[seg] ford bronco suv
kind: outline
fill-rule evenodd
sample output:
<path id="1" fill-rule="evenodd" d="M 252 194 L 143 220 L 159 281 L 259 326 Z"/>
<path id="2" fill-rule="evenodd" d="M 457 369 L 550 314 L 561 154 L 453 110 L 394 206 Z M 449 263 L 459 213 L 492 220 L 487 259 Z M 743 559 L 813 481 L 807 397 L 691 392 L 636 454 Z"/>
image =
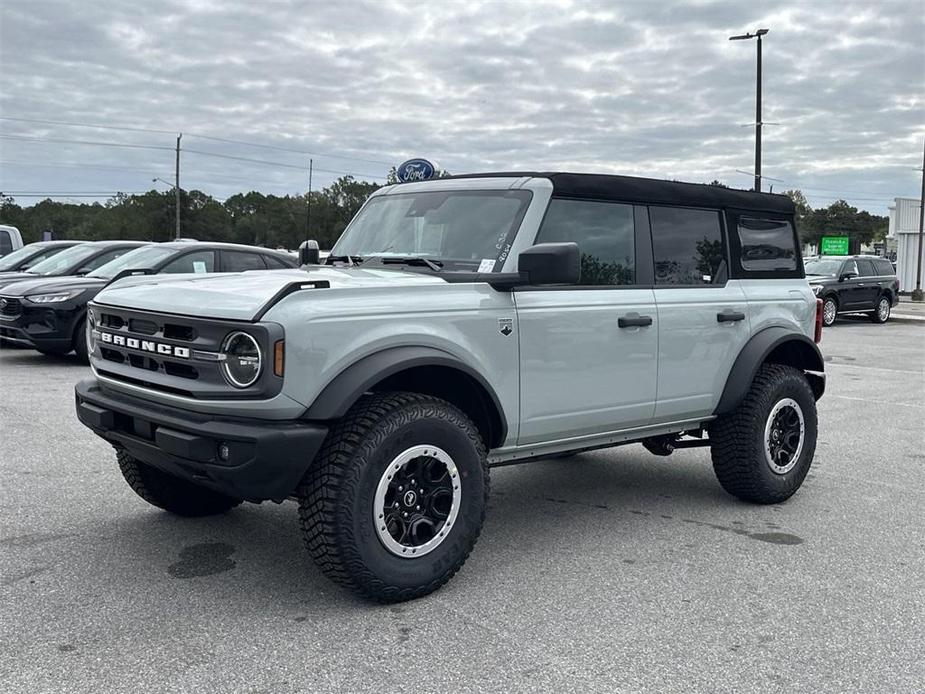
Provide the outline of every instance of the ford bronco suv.
<path id="1" fill-rule="evenodd" d="M 784 196 L 630 177 L 558 173 L 501 173 L 448 178 L 388 186 L 370 196 L 322 265 L 306 264 L 300 269 L 227 275 L 126 278 L 101 291 L 90 305 L 88 322 L 92 376 L 75 387 L 79 420 L 114 446 L 120 471 L 141 498 L 176 515 L 199 516 L 224 512 L 243 502 L 296 500 L 305 544 L 322 571 L 335 581 L 373 600 L 396 601 L 422 596 L 440 587 L 459 570 L 476 542 L 485 516 L 491 466 L 638 442 L 663 456 L 680 447 L 709 446 L 716 475 L 723 488 L 740 499 L 763 504 L 782 502 L 797 491 L 811 466 L 817 437 L 816 401 L 824 391 L 820 305 L 804 277 L 791 200 Z"/>

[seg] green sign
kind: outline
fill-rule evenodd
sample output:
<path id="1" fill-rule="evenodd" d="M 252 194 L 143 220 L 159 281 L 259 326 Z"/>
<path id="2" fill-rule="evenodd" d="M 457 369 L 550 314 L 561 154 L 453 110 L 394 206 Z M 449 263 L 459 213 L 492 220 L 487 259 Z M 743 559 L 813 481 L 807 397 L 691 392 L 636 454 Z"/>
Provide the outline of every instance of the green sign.
<path id="1" fill-rule="evenodd" d="M 825 236 L 821 238 L 820 253 L 822 255 L 845 256 L 849 254 L 849 236 Z"/>

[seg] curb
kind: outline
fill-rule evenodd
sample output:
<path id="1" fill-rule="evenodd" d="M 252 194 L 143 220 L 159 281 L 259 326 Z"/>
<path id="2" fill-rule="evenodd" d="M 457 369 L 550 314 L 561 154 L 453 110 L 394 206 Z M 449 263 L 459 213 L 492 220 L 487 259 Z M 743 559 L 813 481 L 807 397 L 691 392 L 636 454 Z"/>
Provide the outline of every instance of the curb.
<path id="1" fill-rule="evenodd" d="M 891 313 L 889 320 L 892 321 L 894 320 L 902 322 L 925 322 L 925 316 L 921 316 L 908 314 L 903 314 Z"/>

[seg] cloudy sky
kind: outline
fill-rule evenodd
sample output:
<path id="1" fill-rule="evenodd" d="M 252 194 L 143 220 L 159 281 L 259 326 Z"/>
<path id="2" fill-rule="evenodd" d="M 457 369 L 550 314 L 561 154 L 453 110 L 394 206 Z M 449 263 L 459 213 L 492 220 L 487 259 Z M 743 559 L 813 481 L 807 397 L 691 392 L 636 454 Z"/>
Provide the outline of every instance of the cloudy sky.
<path id="1" fill-rule="evenodd" d="M 314 159 L 316 187 L 344 173 L 380 181 L 390 165 L 417 154 L 432 157 L 451 172 L 522 169 L 609 172 L 749 186 L 754 143 L 755 42 L 728 42 L 728 36 L 767 26 L 764 44 L 764 122 L 764 174 L 775 189 L 801 188 L 815 207 L 839 198 L 882 214 L 894 196 L 919 196 L 925 117 L 925 0 L 886 2 L 669 2 L 661 0 L 622 2 L 353 1 L 299 2 L 196 0 L 150 2 L 2 0 L 0 16 L 0 192 L 80 195 L 150 190 L 153 177 L 172 179 L 176 132 L 182 132 L 181 185 L 223 198 L 238 191 L 305 192 L 309 157 Z"/>

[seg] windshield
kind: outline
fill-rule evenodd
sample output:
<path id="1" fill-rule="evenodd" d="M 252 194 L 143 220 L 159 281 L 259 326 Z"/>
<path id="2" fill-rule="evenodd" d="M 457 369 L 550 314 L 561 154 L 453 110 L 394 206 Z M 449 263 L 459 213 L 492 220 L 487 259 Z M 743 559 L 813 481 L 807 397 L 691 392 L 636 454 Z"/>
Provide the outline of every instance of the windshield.
<path id="1" fill-rule="evenodd" d="M 98 252 L 99 246 L 91 243 L 87 243 L 71 247 L 31 267 L 28 272 L 40 275 L 61 275 L 72 269 L 76 269 L 81 261 L 88 258 Z"/>
<path id="2" fill-rule="evenodd" d="M 378 196 L 370 200 L 348 227 L 331 252 L 332 257 L 349 256 L 367 260 L 371 256 L 383 258 L 412 257 L 438 261 L 447 269 L 486 272 L 499 271 L 510 250 L 512 242 L 532 196 L 529 191 L 504 191 L 438 191 Z"/>
<path id="3" fill-rule="evenodd" d="M 3 257 L 0 261 L 0 271 L 7 271 L 15 269 L 24 261 L 28 260 L 31 256 L 40 254 L 43 247 L 31 244 L 19 249 Z"/>
<path id="4" fill-rule="evenodd" d="M 805 274 L 810 275 L 820 275 L 835 276 L 841 266 L 843 261 L 840 259 L 820 259 L 809 259 L 804 262 Z"/>
<path id="5" fill-rule="evenodd" d="M 152 268 L 162 260 L 177 253 L 178 249 L 153 246 L 146 246 L 131 251 L 101 266 L 88 274 L 89 277 L 112 278 L 121 271 L 128 268 L 135 269 L 147 269 Z"/>

